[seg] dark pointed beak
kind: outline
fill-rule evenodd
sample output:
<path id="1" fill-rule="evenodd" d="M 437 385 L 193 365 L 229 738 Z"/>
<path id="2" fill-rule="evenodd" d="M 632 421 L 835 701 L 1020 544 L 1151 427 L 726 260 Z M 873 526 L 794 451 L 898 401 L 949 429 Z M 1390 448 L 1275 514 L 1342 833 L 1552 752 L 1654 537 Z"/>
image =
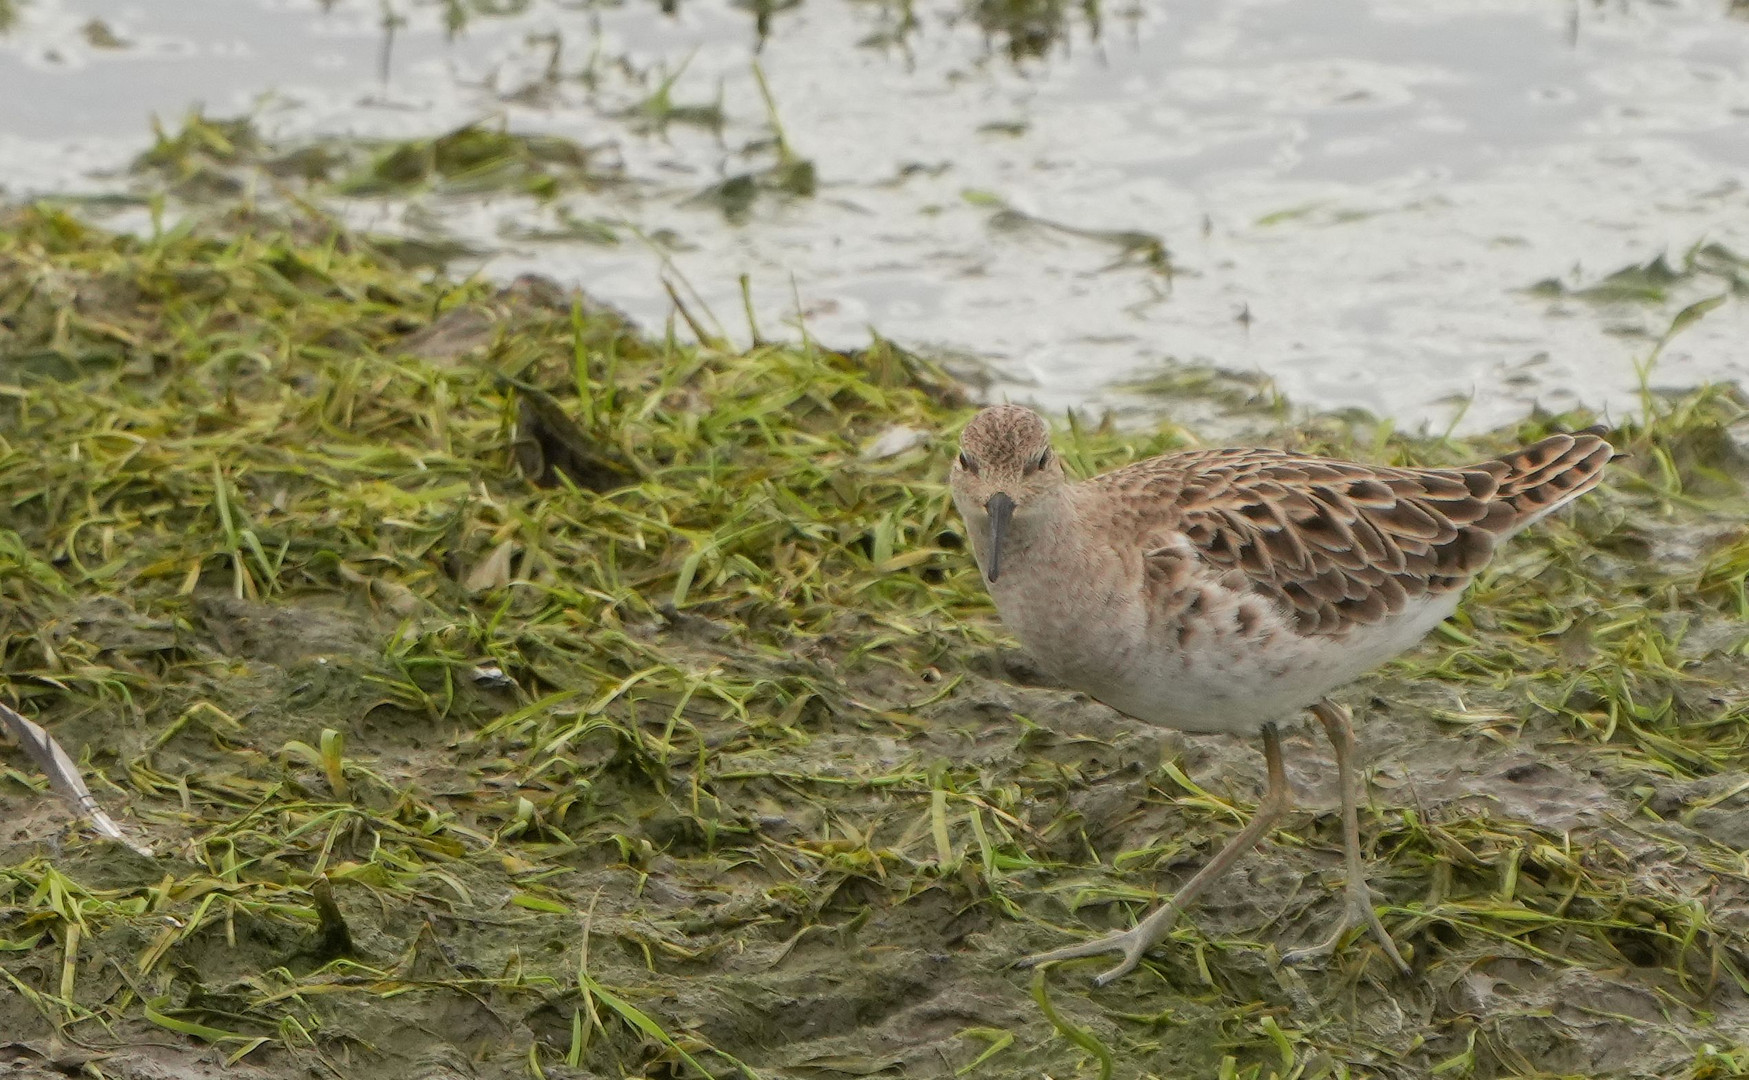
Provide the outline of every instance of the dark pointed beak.
<path id="1" fill-rule="evenodd" d="M 1014 501 L 1005 493 L 999 491 L 989 498 L 985 507 L 988 513 L 990 522 L 990 548 L 987 580 L 993 584 L 999 576 L 1003 543 L 1015 506 Z"/>

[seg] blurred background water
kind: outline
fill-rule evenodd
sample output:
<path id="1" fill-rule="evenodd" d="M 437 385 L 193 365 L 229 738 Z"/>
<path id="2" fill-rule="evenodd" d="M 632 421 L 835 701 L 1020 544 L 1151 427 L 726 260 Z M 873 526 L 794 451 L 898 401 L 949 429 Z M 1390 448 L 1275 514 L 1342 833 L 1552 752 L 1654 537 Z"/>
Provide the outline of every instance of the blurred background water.
<path id="1" fill-rule="evenodd" d="M 124 227 L 145 227 L 144 195 L 165 181 L 131 166 L 190 113 L 250 120 L 266 164 L 241 183 L 265 196 L 312 198 L 360 227 L 454 247 L 456 272 L 549 274 L 658 327 L 673 313 L 670 285 L 737 342 L 749 339 L 748 309 L 767 337 L 804 331 L 832 345 L 860 346 L 872 331 L 989 376 L 988 396 L 1135 410 L 1151 407 L 1134 385 L 1193 364 L 1266 377 L 1298 405 L 1369 410 L 1408 425 L 1481 427 L 1521 418 L 1532 406 L 1634 408 L 1637 372 L 1679 310 L 1710 297 L 1725 298 L 1664 348 L 1653 381 L 1677 386 L 1742 375 L 1749 342 L 1749 8 L 1742 0 L 1149 0 L 1117 6 L 1095 0 L 448 0 L 0 0 L 0 197 L 77 196 Z M 511 170 L 432 139 L 466 126 L 515 135 L 532 165 Z M 171 213 L 199 208 L 200 188 L 171 186 Z"/>

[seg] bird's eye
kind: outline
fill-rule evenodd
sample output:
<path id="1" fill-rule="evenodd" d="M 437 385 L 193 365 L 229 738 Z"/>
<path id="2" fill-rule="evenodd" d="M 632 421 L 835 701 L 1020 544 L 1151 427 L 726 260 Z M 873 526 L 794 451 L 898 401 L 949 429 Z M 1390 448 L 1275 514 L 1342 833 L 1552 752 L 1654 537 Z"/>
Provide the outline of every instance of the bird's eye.
<path id="1" fill-rule="evenodd" d="M 978 467 L 974 460 L 966 453 L 963 450 L 958 457 L 958 464 L 964 469 L 974 475 L 978 475 Z"/>
<path id="2" fill-rule="evenodd" d="M 1046 467 L 1051 459 L 1051 450 L 1047 448 L 1041 451 L 1026 463 L 1024 467 L 1024 473 L 1030 474 Z"/>

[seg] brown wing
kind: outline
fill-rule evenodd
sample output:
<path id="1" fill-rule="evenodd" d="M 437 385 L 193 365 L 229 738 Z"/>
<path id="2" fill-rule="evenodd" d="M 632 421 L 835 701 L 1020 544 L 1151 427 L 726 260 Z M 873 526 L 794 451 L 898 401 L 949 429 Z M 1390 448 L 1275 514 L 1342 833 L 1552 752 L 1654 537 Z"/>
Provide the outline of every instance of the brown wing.
<path id="1" fill-rule="evenodd" d="M 1174 528 L 1215 568 L 1240 571 L 1255 591 L 1286 606 L 1302 633 L 1341 634 L 1355 626 L 1377 623 L 1402 610 L 1414 598 L 1461 589 L 1489 559 L 1499 541 L 1596 484 L 1613 450 L 1595 431 L 1553 436 L 1504 457 L 1457 469 L 1408 469 L 1374 466 L 1259 449 L 1194 451 L 1140 464 L 1154 475 L 1132 479 L 1166 497 L 1162 485 L 1176 479 Z"/>

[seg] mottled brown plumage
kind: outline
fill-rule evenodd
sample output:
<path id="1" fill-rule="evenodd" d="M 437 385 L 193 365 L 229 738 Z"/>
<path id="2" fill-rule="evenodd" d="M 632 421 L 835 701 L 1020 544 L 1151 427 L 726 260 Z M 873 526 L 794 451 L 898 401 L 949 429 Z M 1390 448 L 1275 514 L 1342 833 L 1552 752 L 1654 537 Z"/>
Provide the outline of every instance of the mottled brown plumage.
<path id="1" fill-rule="evenodd" d="M 1348 720 L 1324 695 L 1410 647 L 1455 609 L 1461 591 L 1506 538 L 1596 485 L 1613 452 L 1599 429 L 1555 435 L 1510 454 L 1456 470 L 1383 467 L 1267 449 L 1195 450 L 1148 459 L 1078 483 L 1065 476 L 1041 417 L 1017 405 L 982 411 L 964 430 L 951 477 L 952 492 L 1001 618 L 1048 672 L 1137 720 L 1183 730 L 1263 734 L 1272 785 L 1255 822 L 1182 889 L 1177 899 L 1124 935 L 1035 957 L 1045 961 L 1116 950 L 1126 959 L 1100 981 L 1121 976 L 1168 929 L 1176 911 L 1245 850 L 1289 803 L 1274 725 L 1301 709 L 1311 709 L 1333 739 L 1340 773 L 1350 882 L 1348 920 L 1329 941 L 1304 955 L 1329 951 L 1347 925 L 1365 921 L 1400 967 L 1402 960 L 1373 913 L 1361 878 Z"/>
<path id="2" fill-rule="evenodd" d="M 1341 635 L 1358 626 L 1380 624 L 1418 597 L 1460 590 L 1488 562 L 1497 544 L 1560 503 L 1594 487 L 1613 451 L 1597 430 L 1552 436 L 1513 454 L 1461 469 L 1415 469 L 1375 466 L 1266 449 L 1193 450 L 1146 460 L 1087 481 L 1108 497 L 1129 503 L 1137 533 L 1178 532 L 1208 568 L 1241 571 L 1249 589 L 1291 612 L 1298 632 Z"/>

